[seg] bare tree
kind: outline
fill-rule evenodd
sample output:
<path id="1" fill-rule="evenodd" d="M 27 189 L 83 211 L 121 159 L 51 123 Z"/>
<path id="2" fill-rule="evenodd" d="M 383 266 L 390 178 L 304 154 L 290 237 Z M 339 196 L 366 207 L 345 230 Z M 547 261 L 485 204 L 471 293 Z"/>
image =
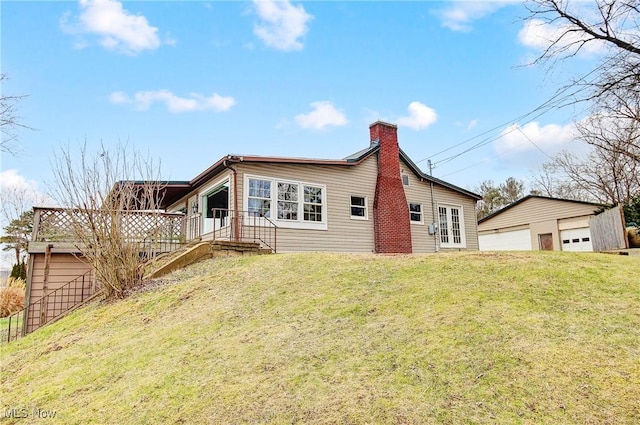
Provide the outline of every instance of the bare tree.
<path id="1" fill-rule="evenodd" d="M 17 104 L 27 96 L 23 95 L 17 96 L 15 95 L 4 95 L 4 88 L 0 97 L 0 127 L 1 131 L 0 144 L 0 152 L 16 155 L 20 151 L 17 142 L 18 135 L 17 132 L 20 128 L 27 129 L 32 129 L 21 123 L 17 110 Z M 4 85 L 8 79 L 7 74 L 2 73 L 0 76 L 0 84 Z"/>
<path id="2" fill-rule="evenodd" d="M 634 92 L 620 93 L 620 90 L 613 90 L 596 101 L 593 113 L 586 120 L 576 123 L 579 139 L 596 148 L 600 149 L 612 155 L 626 155 L 630 161 L 640 163 L 640 94 Z"/>
<path id="3" fill-rule="evenodd" d="M 545 29 L 544 33 L 550 36 L 546 47 L 534 62 L 547 64 L 551 70 L 560 62 L 571 58 L 590 47 L 595 47 L 601 58 L 596 68 L 586 75 L 570 80 L 559 92 L 571 94 L 563 98 L 561 106 L 574 102 L 589 101 L 591 108 L 591 117 L 576 124 L 580 139 L 593 148 L 588 158 L 579 158 L 566 152 L 559 154 L 538 175 L 536 182 L 539 187 L 573 193 L 578 197 L 609 203 L 625 202 L 639 193 L 638 174 L 640 166 L 640 3 L 636 0 L 593 0 L 586 2 L 563 0 L 529 0 L 530 20 Z"/>
<path id="4" fill-rule="evenodd" d="M 542 164 L 537 170 L 532 171 L 531 193 L 537 195 L 563 199 L 586 201 L 592 200 L 592 198 L 568 179 L 562 172 L 562 170 L 558 170 L 553 161 Z"/>
<path id="5" fill-rule="evenodd" d="M 120 144 L 109 150 L 102 144 L 99 151 L 91 156 L 85 143 L 74 156 L 74 149 L 62 148 L 55 158 L 53 168 L 55 182 L 51 189 L 56 200 L 67 208 L 69 230 L 82 257 L 91 264 L 108 297 L 123 298 L 125 291 L 139 283 L 139 267 L 142 262 L 139 243 L 142 233 L 154 231 L 154 220 L 141 222 L 140 218 L 159 218 L 160 212 L 160 194 L 162 187 L 159 177 L 159 167 L 150 159 L 128 149 L 126 145 Z"/>
<path id="6" fill-rule="evenodd" d="M 566 151 L 562 151 L 544 166 L 550 175 L 567 188 L 571 188 L 574 194 L 580 194 L 569 198 L 612 204 L 625 203 L 632 198 L 640 191 L 640 164 L 630 160 L 625 154 L 612 154 L 599 149 L 593 149 L 584 159 Z"/>
<path id="7" fill-rule="evenodd" d="M 594 0 L 587 2 L 579 2 L 567 0 L 529 0 L 527 5 L 531 13 L 529 19 L 551 29 L 548 33 L 553 34 L 548 41 L 547 46 L 534 62 L 539 63 L 545 62 L 553 66 L 558 62 L 572 57 L 597 43 L 604 52 L 603 58 L 593 72 L 593 78 L 581 78 L 569 83 L 588 89 L 580 100 L 591 100 L 599 97 L 612 90 L 638 90 L 638 80 L 640 72 L 640 9 L 636 0 Z"/>

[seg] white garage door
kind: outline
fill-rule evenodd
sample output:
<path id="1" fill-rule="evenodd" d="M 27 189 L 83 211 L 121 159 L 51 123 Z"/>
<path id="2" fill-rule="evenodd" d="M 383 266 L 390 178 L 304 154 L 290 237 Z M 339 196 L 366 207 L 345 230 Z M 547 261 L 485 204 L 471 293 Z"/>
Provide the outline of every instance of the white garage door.
<path id="1" fill-rule="evenodd" d="M 588 252 L 593 250 L 589 228 L 580 228 L 576 229 L 572 229 L 562 230 L 560 233 L 560 237 L 563 251 L 579 251 Z"/>
<path id="2" fill-rule="evenodd" d="M 481 251 L 496 251 L 509 250 L 520 251 L 524 250 L 528 251 L 532 249 L 531 238 L 531 233 L 529 229 L 498 233 L 479 235 L 479 247 Z"/>

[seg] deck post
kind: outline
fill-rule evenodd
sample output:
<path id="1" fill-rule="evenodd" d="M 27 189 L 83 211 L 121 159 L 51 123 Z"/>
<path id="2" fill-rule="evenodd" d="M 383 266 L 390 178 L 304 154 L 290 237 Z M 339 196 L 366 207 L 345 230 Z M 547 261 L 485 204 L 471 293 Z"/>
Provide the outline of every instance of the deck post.
<path id="1" fill-rule="evenodd" d="M 53 247 L 53 244 L 48 244 L 45 250 L 43 288 L 43 296 L 41 306 L 40 318 L 40 322 L 39 326 L 46 324 L 47 318 L 47 298 L 49 275 L 50 271 L 51 251 Z"/>

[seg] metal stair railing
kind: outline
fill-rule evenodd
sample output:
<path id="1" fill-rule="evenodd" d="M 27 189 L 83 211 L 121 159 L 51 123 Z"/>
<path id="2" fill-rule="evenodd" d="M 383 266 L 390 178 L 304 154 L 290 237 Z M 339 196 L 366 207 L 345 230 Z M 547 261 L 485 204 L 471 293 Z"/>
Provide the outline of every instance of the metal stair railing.
<path id="1" fill-rule="evenodd" d="M 221 240 L 260 243 L 261 247 L 269 249 L 275 254 L 277 247 L 277 227 L 275 223 L 263 215 L 255 212 L 247 211 L 212 208 L 214 221 L 213 230 L 213 240 Z"/>
<path id="2" fill-rule="evenodd" d="M 10 342 L 19 338 L 43 326 L 56 320 L 66 313 L 82 304 L 94 296 L 99 293 L 96 287 L 93 277 L 93 270 L 91 270 L 77 277 L 61 287 L 52 291 L 41 298 L 31 303 L 23 309 L 10 315 L 7 319 L 7 328 L 0 330 L 0 334 L 2 337 L 2 342 Z"/>

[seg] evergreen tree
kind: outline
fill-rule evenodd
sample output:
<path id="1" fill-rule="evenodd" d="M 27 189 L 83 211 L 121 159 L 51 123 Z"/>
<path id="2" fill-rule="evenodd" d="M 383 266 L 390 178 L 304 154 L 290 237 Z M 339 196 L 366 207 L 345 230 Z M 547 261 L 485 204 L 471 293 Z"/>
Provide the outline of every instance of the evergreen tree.
<path id="1" fill-rule="evenodd" d="M 19 218 L 12 220 L 4 229 L 5 234 L 0 237 L 0 243 L 5 244 L 3 248 L 4 251 L 15 251 L 15 264 L 17 265 L 23 262 L 26 255 L 27 246 L 30 240 L 33 226 L 33 211 L 29 210 L 22 213 Z"/>

